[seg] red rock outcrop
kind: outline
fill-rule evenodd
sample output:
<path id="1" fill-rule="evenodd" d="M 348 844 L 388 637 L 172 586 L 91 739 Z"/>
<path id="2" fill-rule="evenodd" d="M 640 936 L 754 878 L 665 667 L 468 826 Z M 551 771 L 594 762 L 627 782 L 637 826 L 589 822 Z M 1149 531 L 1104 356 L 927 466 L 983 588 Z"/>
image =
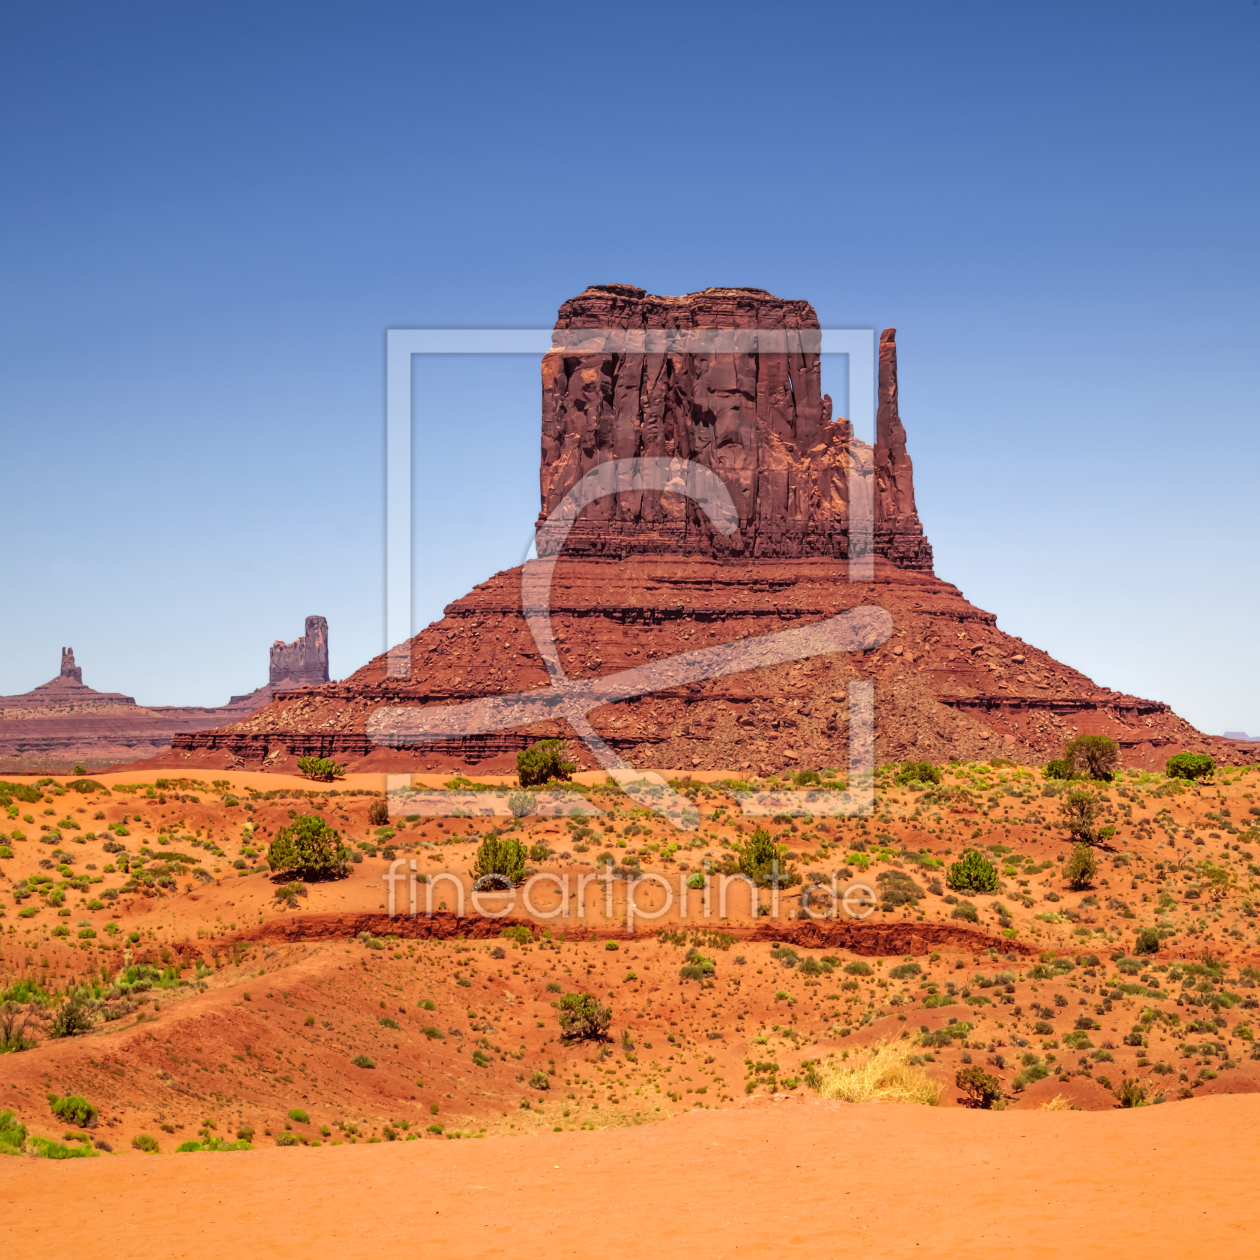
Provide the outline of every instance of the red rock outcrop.
<path id="1" fill-rule="evenodd" d="M 319 616 L 308 616 L 305 622 L 305 634 L 289 644 L 277 639 L 270 650 L 269 684 L 273 688 L 320 685 L 329 682 L 328 625 L 326 618 Z"/>
<path id="2" fill-rule="evenodd" d="M 553 349 L 543 358 L 541 521 L 588 471 L 612 459 L 692 460 L 714 471 L 731 492 L 739 527 L 724 537 L 687 497 L 627 486 L 583 509 L 564 545 L 551 587 L 550 610 L 560 663 L 569 679 L 602 678 L 641 664 L 822 622 L 848 610 L 877 605 L 892 616 L 892 637 L 871 651 L 828 654 L 675 686 L 596 707 L 588 717 L 598 737 L 639 768 L 772 771 L 848 764 L 848 685 L 861 679 L 875 682 L 876 761 L 993 758 L 1043 764 L 1078 732 L 1117 738 L 1129 765 L 1156 766 L 1176 750 L 1205 751 L 1230 764 L 1248 759 L 1236 746 L 1202 735 L 1161 703 L 1115 693 L 997 628 L 995 616 L 971 606 L 958 589 L 936 577 L 915 504 L 913 470 L 899 413 L 895 330 L 880 337 L 877 432 L 874 450 L 857 441 L 820 392 L 818 322 L 811 306 L 753 289 L 713 289 L 679 298 L 650 296 L 628 285 L 591 287 L 560 309 Z M 515 753 L 537 738 L 575 734 L 560 718 L 413 746 L 369 735 L 369 722 L 384 706 L 411 710 L 551 687 L 550 676 L 523 613 L 520 568 L 496 574 L 446 609 L 444 618 L 408 642 L 409 677 L 389 676 L 383 654 L 340 683 L 278 695 L 265 709 L 221 729 L 177 736 L 161 765 L 218 768 L 248 764 L 290 769 L 302 755 L 334 756 L 356 769 L 514 769 Z M 850 476 L 873 478 L 874 580 L 850 582 L 847 562 Z M 574 738 L 570 749 L 585 768 L 597 763 Z"/>
<path id="3" fill-rule="evenodd" d="M 850 475 L 870 476 L 870 447 L 855 439 L 850 421 L 832 416 L 832 399 L 821 391 L 819 320 L 808 301 L 785 301 L 758 289 L 711 289 L 681 297 L 661 297 L 627 285 L 594 286 L 560 307 L 552 350 L 542 359 L 542 520 L 586 472 L 607 460 L 650 457 L 689 460 L 714 470 L 733 496 L 740 527 L 730 538 L 717 533 L 695 503 L 678 495 L 636 490 L 626 474 L 627 489 L 586 508 L 566 543 L 569 554 L 611 557 L 640 554 L 764 557 L 848 556 Z M 932 555 L 915 512 L 911 467 L 897 410 L 895 343 L 887 332 L 880 353 L 880 399 L 874 549 L 904 567 L 931 571 Z"/>

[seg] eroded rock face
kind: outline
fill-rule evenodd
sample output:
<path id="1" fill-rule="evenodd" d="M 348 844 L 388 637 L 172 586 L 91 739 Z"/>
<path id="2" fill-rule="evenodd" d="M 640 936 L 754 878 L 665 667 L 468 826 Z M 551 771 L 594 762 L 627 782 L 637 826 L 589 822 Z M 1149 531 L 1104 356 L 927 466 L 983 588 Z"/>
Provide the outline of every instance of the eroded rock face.
<path id="1" fill-rule="evenodd" d="M 270 669 L 269 682 L 271 686 L 313 686 L 329 682 L 328 653 L 328 622 L 323 616 L 308 616 L 305 622 L 305 634 L 289 644 L 277 639 L 270 650 Z"/>
<path id="2" fill-rule="evenodd" d="M 871 447 L 855 439 L 849 420 L 832 416 L 832 399 L 821 392 L 819 320 L 809 302 L 780 299 L 760 289 L 711 289 L 681 297 L 655 296 L 628 285 L 595 286 L 560 307 L 554 342 L 542 365 L 542 520 L 555 510 L 580 478 L 602 462 L 650 457 L 693 461 L 713 470 L 732 494 L 740 526 L 729 538 L 718 533 L 695 503 L 678 494 L 643 492 L 627 473 L 623 492 L 587 506 L 566 543 L 568 554 L 613 557 L 639 553 L 753 558 L 848 557 L 851 479 L 872 477 Z M 931 572 L 932 554 L 915 512 L 912 471 L 897 410 L 895 344 L 889 331 L 881 343 L 879 436 L 874 461 L 874 551 L 904 568 Z"/>

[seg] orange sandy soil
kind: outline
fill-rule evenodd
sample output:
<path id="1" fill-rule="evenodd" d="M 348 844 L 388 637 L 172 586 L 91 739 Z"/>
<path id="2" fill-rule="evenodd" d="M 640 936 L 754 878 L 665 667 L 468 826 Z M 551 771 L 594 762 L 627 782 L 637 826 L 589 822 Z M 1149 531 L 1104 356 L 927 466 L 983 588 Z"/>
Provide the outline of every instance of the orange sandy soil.
<path id="1" fill-rule="evenodd" d="M 94 1026 L 86 1034 L 55 1041 L 37 1027 L 35 1048 L 0 1057 L 0 1104 L 39 1135 L 62 1139 L 44 1094 L 82 1094 L 102 1110 L 92 1138 L 113 1148 L 96 1159 L 55 1164 L 58 1179 L 138 1162 L 130 1140 L 147 1132 L 163 1149 L 144 1169 L 168 1167 L 168 1153 L 210 1121 L 221 1138 L 252 1127 L 257 1151 L 220 1160 L 362 1158 L 365 1143 L 410 1150 L 440 1142 L 444 1159 L 472 1159 L 452 1137 L 530 1135 L 544 1140 L 612 1143 L 679 1130 L 649 1123 L 687 1114 L 686 1124 L 788 1123 L 742 1106 L 747 1099 L 787 1090 L 802 1095 L 809 1062 L 846 1059 L 882 1038 L 913 1038 L 925 1072 L 944 1087 L 941 1113 L 958 1111 L 957 1069 L 972 1062 L 998 1077 L 1012 1112 L 1032 1112 L 1058 1094 L 1084 1111 L 1115 1109 L 1113 1089 L 1127 1076 L 1170 1105 L 1143 1112 L 1143 1125 L 1201 1108 L 1179 1100 L 1260 1090 L 1260 1054 L 1253 1049 L 1257 986 L 1253 846 L 1255 770 L 1223 772 L 1215 784 L 1185 789 L 1156 776 L 1125 776 L 1105 788 L 1118 830 L 1092 890 L 1070 892 L 1058 868 L 1067 847 L 1041 780 L 1015 767 L 963 766 L 946 772 L 945 793 L 885 785 L 871 819 L 760 820 L 785 841 L 805 874 L 846 869 L 871 883 L 896 871 L 925 888 L 971 843 L 996 858 L 1003 881 L 997 897 L 973 897 L 978 923 L 959 918 L 943 891 L 856 923 L 812 925 L 792 918 L 800 888 L 785 896 L 783 920 L 750 919 L 737 898 L 728 921 L 698 921 L 659 920 L 631 938 L 623 923 L 624 882 L 606 922 L 592 888 L 586 918 L 541 922 L 528 945 L 501 938 L 486 920 L 385 918 L 380 851 L 286 908 L 259 857 L 291 813 L 318 809 L 352 843 L 373 848 L 367 813 L 381 776 L 351 777 L 334 788 L 284 776 L 226 774 L 219 787 L 139 775 L 95 776 L 111 791 L 80 794 L 49 782 L 40 803 L 16 802 L 2 889 L 42 872 L 64 886 L 54 852 L 87 888 L 64 887 L 60 909 L 47 894 L 0 898 L 0 986 L 33 980 L 53 997 L 25 1008 L 37 1018 L 84 980 L 95 982 Z M 479 837 L 496 824 L 554 849 L 540 868 L 591 872 L 597 852 L 640 853 L 645 869 L 677 876 L 752 828 L 725 793 L 697 786 L 700 832 L 677 834 L 615 793 L 594 795 L 597 819 L 396 819 L 393 845 L 423 871 L 468 872 Z M 590 991 L 613 1009 L 610 1039 L 603 1046 L 562 1040 L 553 1004 L 564 991 Z M 950 1123 L 1002 1134 L 1017 1118 L 915 1113 L 913 1121 L 881 1119 L 924 1141 Z M 116 984 L 124 967 L 141 962 L 168 969 L 166 980 L 124 992 Z M 717 964 L 711 982 L 680 979 L 685 948 L 693 944 Z M 1158 956 L 1124 962 L 1138 928 L 1165 925 Z M 1207 857 L 1233 878 L 1219 899 L 1195 897 Z M 1051 1160 L 1038 1183 L 1059 1215 L 1072 1203 Z M 613 1199 L 636 1213 L 652 1197 L 630 1177 Z M 510 1179 L 487 1183 L 511 1216 L 522 1197 Z M 1028 1122 L 1065 1134 L 1085 1116 L 1035 1116 Z M 272 1150 L 285 1127 L 320 1150 Z M 683 940 L 655 935 L 664 924 L 703 933 Z M 168 887 L 143 883 L 153 871 L 177 870 Z M 902 1117 L 904 1110 L 849 1110 L 842 1115 Z M 305 1217 L 307 1198 L 285 1209 L 291 1223 Z M 203 1153 L 179 1157 L 182 1169 L 204 1166 Z M 9 1177 L 33 1161 L 0 1159 Z M 796 1193 L 789 1174 L 774 1201 Z M 782 1210 L 769 1213 L 785 1240 Z M 1136 1121 L 1113 1116 L 1116 1133 Z M 225 782 L 241 804 L 224 804 Z M 61 842 L 40 844 L 55 825 Z"/>
<path id="2" fill-rule="evenodd" d="M 689 1257 L 876 1255 L 880 1256 L 1240 1256 L 1253 1251 L 1260 1098 L 1218 1097 L 1187 1104 L 1104 1114 L 977 1113 L 898 1105 L 758 1100 L 723 1112 L 692 1112 L 661 1124 L 613 1132 L 544 1134 L 524 1140 L 259 1150 L 242 1154 L 144 1155 L 64 1163 L 14 1159 L 0 1161 L 8 1251 L 24 1257 L 109 1254 L 121 1256 L 377 1257 L 406 1249 L 447 1258 L 515 1255 Z"/>

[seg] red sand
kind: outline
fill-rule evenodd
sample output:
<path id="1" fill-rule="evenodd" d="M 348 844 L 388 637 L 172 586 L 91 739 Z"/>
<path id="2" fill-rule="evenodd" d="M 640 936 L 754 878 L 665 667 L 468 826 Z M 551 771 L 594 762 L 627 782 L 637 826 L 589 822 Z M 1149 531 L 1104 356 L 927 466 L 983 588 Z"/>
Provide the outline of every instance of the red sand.
<path id="1" fill-rule="evenodd" d="M 25 1257 L 107 1254 L 114 1256 L 378 1257 L 408 1248 L 448 1259 L 505 1255 L 703 1257 L 767 1255 L 976 1256 L 1235 1256 L 1254 1250 L 1253 1186 L 1260 1169 L 1255 1133 L 1260 1097 L 1223 1096 L 1126 1112 L 984 1113 L 916 1107 L 758 1100 L 725 1112 L 694 1112 L 641 1128 L 485 1140 L 260 1150 L 240 1154 L 121 1155 L 89 1161 L 0 1160 L 9 1252 Z"/>

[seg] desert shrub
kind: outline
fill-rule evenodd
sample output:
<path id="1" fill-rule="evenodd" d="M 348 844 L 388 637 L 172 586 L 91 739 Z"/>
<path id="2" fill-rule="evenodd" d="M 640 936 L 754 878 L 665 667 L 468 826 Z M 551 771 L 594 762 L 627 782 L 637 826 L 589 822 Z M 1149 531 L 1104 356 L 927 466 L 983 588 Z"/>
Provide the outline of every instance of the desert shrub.
<path id="1" fill-rule="evenodd" d="M 967 900 L 961 900 L 956 904 L 951 912 L 951 917 L 965 920 L 972 923 L 979 923 L 979 917 L 977 907 L 971 902 Z"/>
<path id="2" fill-rule="evenodd" d="M 437 1040 L 444 1039 L 444 1035 L 438 1026 L 424 1026 L 421 1031 L 426 1038 L 432 1040 Z"/>
<path id="3" fill-rule="evenodd" d="M 131 1140 L 131 1146 L 135 1149 L 147 1153 L 160 1153 L 160 1146 L 156 1139 L 149 1135 L 141 1133 L 135 1136 Z"/>
<path id="4" fill-rule="evenodd" d="M 1155 928 L 1144 928 L 1137 934 L 1133 950 L 1134 955 L 1148 955 L 1157 953 L 1160 946 L 1159 934 Z"/>
<path id="5" fill-rule="evenodd" d="M 1134 1078 L 1124 1078 L 1114 1092 L 1121 1108 L 1133 1108 L 1146 1105 L 1146 1089 Z"/>
<path id="6" fill-rule="evenodd" d="M 1022 1091 L 1027 1085 L 1050 1076 L 1049 1069 L 1039 1060 L 1026 1066 L 1017 1074 L 1012 1083 L 1013 1088 L 1017 1091 Z"/>
<path id="7" fill-rule="evenodd" d="M 1116 741 L 1101 735 L 1082 735 L 1065 745 L 1063 760 L 1067 762 L 1073 772 L 1087 775 L 1090 779 L 1110 781 L 1119 766 L 1119 747 Z"/>
<path id="8" fill-rule="evenodd" d="M 1094 825 L 1103 808 L 1095 792 L 1085 789 L 1078 789 L 1068 793 L 1060 803 L 1059 810 L 1073 839 L 1087 845 L 1092 845 L 1098 837 Z"/>
<path id="9" fill-rule="evenodd" d="M 536 811 L 537 803 L 534 796 L 526 790 L 510 793 L 508 800 L 508 808 L 511 815 L 517 818 L 528 816 Z"/>
<path id="10" fill-rule="evenodd" d="M 545 1070 L 537 1069 L 531 1073 L 528 1083 L 531 1088 L 539 1090 L 548 1090 L 550 1086 L 550 1079 Z"/>
<path id="11" fill-rule="evenodd" d="M 6 994 L 5 999 L 0 1005 L 0 1054 L 24 1051 L 32 1048 L 37 1044 L 33 1035 L 35 1028 L 42 1020 L 39 1012 L 23 1006 Z M 24 1000 L 31 1000 L 30 996 L 24 996 Z"/>
<path id="12" fill-rule="evenodd" d="M 368 826 L 379 827 L 388 824 L 389 816 L 387 801 L 382 798 L 376 798 L 369 804 L 368 817 Z"/>
<path id="13" fill-rule="evenodd" d="M 898 965 L 890 970 L 889 975 L 891 979 L 906 979 L 921 974 L 922 970 L 918 963 L 911 962 Z"/>
<path id="14" fill-rule="evenodd" d="M 1169 758 L 1166 762 L 1166 773 L 1168 777 L 1192 780 L 1208 777 L 1215 771 L 1215 762 L 1210 756 L 1198 754 L 1181 753 Z"/>
<path id="15" fill-rule="evenodd" d="M 517 754 L 517 769 L 518 781 L 521 787 L 540 786 L 554 780 L 568 780 L 576 768 L 575 764 L 568 761 L 565 755 L 566 750 L 565 741 L 558 739 L 544 739 L 536 742 Z"/>
<path id="16" fill-rule="evenodd" d="M 278 900 L 283 900 L 290 909 L 296 906 L 298 897 L 307 897 L 308 893 L 305 884 L 298 879 L 276 889 L 275 896 Z"/>
<path id="17" fill-rule="evenodd" d="M 88 990 L 80 989 L 67 996 L 53 1015 L 48 1034 L 54 1038 L 66 1038 L 88 1030 L 93 1024 Z"/>
<path id="18" fill-rule="evenodd" d="M 801 878 L 789 865 L 789 851 L 785 845 L 781 845 L 762 828 L 756 828 L 746 842 L 733 841 L 732 845 L 737 856 L 738 871 L 752 880 L 758 887 L 788 887 L 800 882 Z"/>
<path id="19" fill-rule="evenodd" d="M 292 1108 L 288 1114 L 288 1118 L 292 1121 L 304 1124 L 309 1123 L 309 1115 L 305 1110 L 298 1108 Z"/>
<path id="20" fill-rule="evenodd" d="M 343 877 L 349 873 L 349 857 L 338 832 L 318 815 L 298 815 L 290 826 L 282 827 L 269 846 L 267 859 L 272 871 L 297 875 L 304 879 Z"/>
<path id="21" fill-rule="evenodd" d="M 704 888 L 705 880 L 705 876 L 703 871 L 696 871 L 687 878 L 686 885 L 689 889 L 700 890 Z"/>
<path id="22" fill-rule="evenodd" d="M 301 1138 L 296 1134 L 290 1131 L 282 1131 L 275 1135 L 274 1141 L 276 1146 L 281 1147 L 292 1147 L 301 1144 Z"/>
<path id="23" fill-rule="evenodd" d="M 331 781 L 345 777 L 345 767 L 328 758 L 306 756 L 299 759 L 297 764 L 299 772 L 309 778 L 322 781 Z"/>
<path id="24" fill-rule="evenodd" d="M 934 1106 L 940 1102 L 941 1087 L 931 1081 L 921 1066 L 911 1062 L 913 1048 L 909 1042 L 896 1041 L 890 1043 L 882 1042 L 872 1047 L 866 1059 L 850 1068 L 831 1064 L 810 1066 L 805 1077 L 806 1082 L 819 1096 L 847 1102 L 908 1102 Z"/>
<path id="25" fill-rule="evenodd" d="M 1063 876 L 1074 891 L 1088 888 L 1097 872 L 1097 862 L 1089 845 L 1079 842 L 1074 844 L 1063 869 Z"/>
<path id="26" fill-rule="evenodd" d="M 919 1038 L 920 1045 L 927 1047 L 944 1047 L 950 1045 L 953 1040 L 966 1038 L 971 1030 L 971 1024 L 964 1021 L 947 1024 L 934 1032 L 924 1032 Z"/>
<path id="27" fill-rule="evenodd" d="M 533 936 L 530 927 L 524 924 L 517 924 L 502 929 L 499 934 L 501 938 L 505 938 L 513 941 L 522 946 L 528 945 L 532 942 Z"/>
<path id="28" fill-rule="evenodd" d="M 1002 1096 L 1000 1082 L 977 1065 L 961 1068 L 956 1074 L 956 1085 L 966 1096 L 965 1105 L 989 1110 Z"/>
<path id="29" fill-rule="evenodd" d="M 1043 771 L 1045 779 L 1061 780 L 1073 778 L 1073 772 L 1069 762 L 1062 759 L 1056 759 L 1048 762 Z"/>
<path id="30" fill-rule="evenodd" d="M 27 1131 L 25 1126 L 17 1121 L 12 1110 L 0 1112 L 0 1153 L 11 1154 L 20 1154 L 27 1137 Z"/>
<path id="31" fill-rule="evenodd" d="M 853 960 L 846 964 L 843 969 L 846 974 L 858 976 L 869 976 L 873 973 L 870 965 L 860 960 Z"/>
<path id="32" fill-rule="evenodd" d="M 693 946 L 686 954 L 679 974 L 681 979 L 703 980 L 713 975 L 716 969 L 714 961 L 701 954 Z"/>
<path id="33" fill-rule="evenodd" d="M 915 906 L 926 894 L 922 888 L 909 876 L 902 872 L 894 870 L 886 870 L 877 875 L 882 908 L 888 909 L 903 905 Z"/>
<path id="34" fill-rule="evenodd" d="M 370 1069 L 375 1068 L 375 1061 L 365 1054 L 360 1053 L 353 1057 L 350 1061 L 354 1066 L 365 1069 Z"/>
<path id="35" fill-rule="evenodd" d="M 525 846 L 515 838 L 502 836 L 493 831 L 487 834 L 477 849 L 473 869 L 475 877 L 479 879 L 489 875 L 501 876 L 512 884 L 520 883 L 524 878 L 527 853 Z"/>
<path id="36" fill-rule="evenodd" d="M 595 997 L 588 994 L 567 993 L 562 997 L 559 1004 L 558 1017 L 563 1036 L 573 1039 L 598 1039 L 603 1037 L 611 1023 L 612 1012 L 610 1008 L 600 1004 Z"/>
<path id="37" fill-rule="evenodd" d="M 81 1096 L 73 1095 L 58 1098 L 55 1094 L 49 1094 L 48 1099 L 52 1114 L 65 1123 L 80 1128 L 86 1128 L 95 1125 L 98 1115 L 98 1109 Z"/>
<path id="38" fill-rule="evenodd" d="M 982 893 L 992 893 L 998 891 L 998 877 L 996 867 L 976 849 L 967 849 L 959 861 L 949 865 L 946 881 L 949 888 L 955 891 L 966 891 Z"/>
<path id="39" fill-rule="evenodd" d="M 85 795 L 91 793 L 108 794 L 108 789 L 102 784 L 94 780 L 83 778 L 77 778 L 66 783 L 65 787 Z M 76 772 L 80 769 L 76 766 Z"/>
<path id="40" fill-rule="evenodd" d="M 940 769 L 928 762 L 904 762 L 894 781 L 902 786 L 911 782 L 920 782 L 936 784 L 941 783 L 941 773 Z"/>

